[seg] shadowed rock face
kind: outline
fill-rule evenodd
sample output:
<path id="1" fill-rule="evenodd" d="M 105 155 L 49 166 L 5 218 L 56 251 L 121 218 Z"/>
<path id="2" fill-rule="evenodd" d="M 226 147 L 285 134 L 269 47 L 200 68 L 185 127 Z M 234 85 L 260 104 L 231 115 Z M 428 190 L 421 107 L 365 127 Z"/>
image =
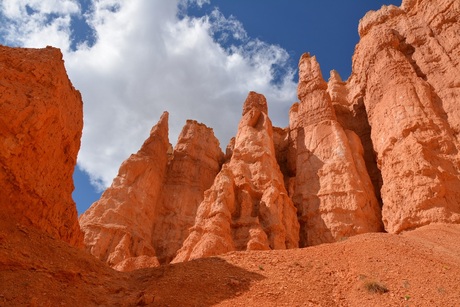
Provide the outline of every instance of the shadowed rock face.
<path id="1" fill-rule="evenodd" d="M 381 223 L 380 208 L 374 193 L 373 187 L 366 169 L 363 157 L 363 149 L 359 138 L 354 132 L 344 129 L 338 121 L 327 88 L 327 83 L 323 80 L 319 66 L 315 58 L 305 54 L 301 57 L 299 65 L 299 79 L 298 94 L 300 101 L 297 112 L 291 118 L 291 125 L 296 131 L 296 163 L 296 173 L 293 200 L 298 210 L 300 226 L 300 246 L 306 246 L 335 241 L 361 233 L 378 231 L 382 230 Z"/>
<path id="2" fill-rule="evenodd" d="M 124 162 L 114 183 L 81 219 L 87 246 L 92 253 L 119 270 L 125 270 L 187 260 L 241 250 L 295 248 L 337 241 L 360 233 L 385 231 L 397 233 L 435 222 L 460 223 L 459 133 L 460 129 L 460 56 L 460 2 L 453 0 L 403 0 L 402 7 L 384 6 L 378 12 L 370 12 L 360 21 L 359 30 L 361 38 L 353 57 L 353 70 L 348 80 L 344 81 L 332 70 L 328 83 L 323 79 L 318 62 L 307 53 L 302 56 L 299 63 L 298 102 L 293 104 L 289 113 L 289 126 L 284 128 L 273 127 L 268 117 L 267 103 L 263 95 L 251 92 L 243 106 L 243 112 L 236 137 L 231 140 L 224 156 L 210 128 L 188 120 L 174 151 L 169 146 L 166 118 L 162 118 L 140 151 Z"/>
<path id="3" fill-rule="evenodd" d="M 72 178 L 80 143 L 83 121 L 81 95 L 72 87 L 65 70 L 61 52 L 57 49 L 49 47 L 42 49 L 21 49 L 0 46 L 0 187 L 0 220 L 7 219 L 26 226 L 33 226 L 46 232 L 55 238 L 61 239 L 72 245 L 83 247 L 83 237 L 78 224 L 77 213 L 71 194 L 74 188 Z"/>

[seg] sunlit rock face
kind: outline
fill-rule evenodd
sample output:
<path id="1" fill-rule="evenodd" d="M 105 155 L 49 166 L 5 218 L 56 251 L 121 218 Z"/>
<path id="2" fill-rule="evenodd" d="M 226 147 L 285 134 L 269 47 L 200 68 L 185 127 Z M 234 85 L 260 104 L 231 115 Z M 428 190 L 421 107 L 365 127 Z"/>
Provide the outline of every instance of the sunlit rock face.
<path id="1" fill-rule="evenodd" d="M 173 258 L 187 236 L 189 228 L 193 225 L 197 208 L 203 198 L 204 191 L 211 185 L 220 167 L 223 156 L 218 142 L 211 129 L 194 121 L 188 121 L 182 131 L 176 146 L 173 151 L 168 138 L 168 113 L 165 112 L 157 124 L 152 129 L 149 137 L 138 152 L 127 159 L 121 166 L 118 174 L 111 186 L 103 194 L 100 200 L 94 203 L 80 218 L 80 223 L 85 234 L 85 245 L 92 254 L 119 270 L 130 270 L 140 267 L 157 266 L 162 263 L 167 263 Z"/>
<path id="2" fill-rule="evenodd" d="M 300 102 L 296 112 L 291 117 L 291 129 L 295 131 L 296 142 L 295 157 L 296 173 L 293 197 L 294 202 L 298 210 L 298 214 L 301 227 L 300 234 L 300 246 L 306 246 L 337 241 L 347 237 L 366 232 L 374 232 L 382 230 L 380 208 L 364 162 L 362 145 L 358 136 L 352 131 L 344 129 L 337 119 L 330 95 L 327 91 L 328 86 L 322 77 L 319 65 L 314 57 L 304 54 L 301 58 L 299 65 L 299 79 L 298 94 Z"/>
<path id="3" fill-rule="evenodd" d="M 381 190 L 383 205 L 382 215 L 385 228 L 388 232 L 396 233 L 434 222 L 460 222 L 460 189 L 458 140 L 460 108 L 460 46 L 459 42 L 460 24 L 460 2 L 453 0 L 447 1 L 403 1 L 402 7 L 388 6 L 376 12 L 369 12 L 361 21 L 359 26 L 360 40 L 353 59 L 353 73 L 348 83 L 351 94 L 349 100 L 356 104 L 360 99 L 364 103 L 371 129 L 371 138 L 377 157 L 377 163 L 382 175 L 383 183 Z"/>
<path id="4" fill-rule="evenodd" d="M 78 223 L 76 208 L 71 196 L 74 187 L 72 177 L 80 144 L 83 122 L 81 95 L 71 84 L 65 70 L 61 52 L 57 48 L 31 49 L 12 48 L 0 46 L 0 220 L 7 220 L 21 225 L 32 226 L 44 231 L 55 238 L 61 239 L 74 246 L 83 247 L 83 237 Z"/>
<path id="5" fill-rule="evenodd" d="M 284 185 L 284 179 L 277 162 L 273 140 L 273 129 L 268 114 L 267 103 L 263 95 L 251 91 L 244 105 L 243 112 L 231 157 L 217 176 L 212 187 L 205 194 L 205 198 L 199 207 L 195 224 L 190 234 L 174 261 L 177 262 L 220 254 L 238 250 L 260 250 L 293 248 L 298 247 L 299 226 L 296 215 L 296 209 L 288 195 Z"/>
<path id="6" fill-rule="evenodd" d="M 224 155 L 211 129 L 194 121 L 188 121 L 173 151 L 167 136 L 167 114 L 163 116 L 139 152 L 124 162 L 112 185 L 103 195 L 80 219 L 88 251 L 118 270 L 126 270 L 217 255 L 232 251 L 286 249 L 339 241 L 358 234 L 383 231 L 398 233 L 436 222 L 460 223 L 459 133 L 460 129 L 460 56 L 460 2 L 453 0 L 412 0 L 403 2 L 401 7 L 384 6 L 378 11 L 368 13 L 359 23 L 360 41 L 354 50 L 352 75 L 345 81 L 334 70 L 326 83 L 315 57 L 305 53 L 299 61 L 298 101 L 289 109 L 289 127 L 273 127 L 269 118 L 267 102 L 263 95 L 250 92 L 244 106 L 236 137 L 231 139 Z"/>

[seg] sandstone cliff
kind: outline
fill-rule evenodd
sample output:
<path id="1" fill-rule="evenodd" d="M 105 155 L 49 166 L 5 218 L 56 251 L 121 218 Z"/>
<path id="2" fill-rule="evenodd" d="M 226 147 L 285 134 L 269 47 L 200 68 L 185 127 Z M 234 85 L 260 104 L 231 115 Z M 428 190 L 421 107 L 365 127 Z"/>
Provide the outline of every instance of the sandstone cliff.
<path id="1" fill-rule="evenodd" d="M 61 239 L 75 246 L 83 246 L 83 238 L 77 219 L 77 212 L 71 194 L 74 188 L 72 177 L 80 144 L 80 139 L 83 125 L 82 104 L 80 93 L 74 89 L 68 78 L 65 70 L 61 52 L 57 49 L 49 47 L 42 49 L 23 49 L 0 46 L 0 145 L 0 222 L 6 220 L 13 221 L 22 225 L 33 226 L 46 232 L 55 238 Z"/>

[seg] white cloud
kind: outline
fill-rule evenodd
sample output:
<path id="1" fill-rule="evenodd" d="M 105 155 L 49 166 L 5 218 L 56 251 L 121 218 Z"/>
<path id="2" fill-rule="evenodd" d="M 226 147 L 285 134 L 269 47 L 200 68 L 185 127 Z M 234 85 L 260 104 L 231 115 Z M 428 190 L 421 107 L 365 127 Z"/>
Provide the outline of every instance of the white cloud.
<path id="1" fill-rule="evenodd" d="M 225 17 L 217 10 L 201 18 L 194 18 L 178 14 L 184 5 L 189 5 L 193 0 L 133 0 L 129 1 L 105 0 L 94 1 L 91 12 L 82 12 L 76 1 L 38 0 L 33 1 L 11 0 L 7 7 L 2 4 L 1 13 L 10 19 L 2 23 L 4 41 L 31 47 L 58 46 L 63 50 L 70 79 L 83 95 L 85 123 L 78 163 L 96 181 L 109 186 L 123 160 L 138 149 L 163 111 L 170 111 L 170 141 L 174 144 L 186 119 L 191 118 L 200 121 L 213 128 L 224 148 L 236 131 L 244 100 L 251 89 L 264 94 L 268 99 L 271 118 L 275 125 L 287 125 L 288 109 L 296 98 L 296 86 L 292 81 L 292 71 L 288 70 L 281 81 L 274 84 L 276 66 L 288 67 L 289 56 L 283 48 L 249 38 L 239 20 Z M 97 41 L 90 47 L 84 44 L 70 51 L 71 16 L 85 16 L 87 22 L 95 31 Z M 32 22 L 25 8 L 26 3 L 36 12 Z M 195 0 L 195 4 L 202 6 L 210 1 Z M 49 15 L 51 11 L 54 15 L 50 22 Z M 53 6 L 57 1 L 62 5 Z"/>
<path id="2" fill-rule="evenodd" d="M 48 45 L 59 46 L 66 50 L 70 44 L 70 23 L 72 15 L 78 15 L 80 12 L 80 7 L 77 1 L 73 0 L 51 0 L 47 1 L 37 0 L 12 0 L 0 2 L 0 9 L 2 20 L 1 24 L 2 28 L 0 32 L 6 41 L 15 45 L 30 46 L 42 46 L 45 40 Z"/>

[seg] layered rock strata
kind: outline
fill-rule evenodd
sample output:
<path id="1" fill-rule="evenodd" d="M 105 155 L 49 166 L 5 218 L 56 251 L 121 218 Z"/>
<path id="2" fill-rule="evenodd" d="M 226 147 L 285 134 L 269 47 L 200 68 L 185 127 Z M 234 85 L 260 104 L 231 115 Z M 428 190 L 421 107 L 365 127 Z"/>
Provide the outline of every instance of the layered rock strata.
<path id="1" fill-rule="evenodd" d="M 179 137 L 176 147 L 172 150 L 168 137 L 168 113 L 164 112 L 157 125 L 152 128 L 150 136 L 144 143 L 139 151 L 124 162 L 110 188 L 105 191 L 100 200 L 94 203 L 80 218 L 80 223 L 85 234 L 85 244 L 91 253 L 118 270 L 129 270 L 140 267 L 154 266 L 170 261 L 182 244 L 188 234 L 188 230 L 193 224 L 197 208 L 203 198 L 203 193 L 212 183 L 214 178 L 219 170 L 223 155 L 211 129 L 194 121 L 188 121 Z"/>
<path id="2" fill-rule="evenodd" d="M 243 112 L 230 161 L 224 165 L 221 171 L 217 176 L 212 187 L 205 193 L 205 197 L 198 210 L 195 224 L 190 234 L 173 262 L 177 262 L 220 254 L 237 250 L 260 250 L 293 248 L 298 247 L 299 226 L 296 215 L 296 210 L 284 186 L 283 176 L 278 165 L 273 140 L 273 129 L 268 113 L 265 97 L 252 91 L 244 104 Z"/>
<path id="3" fill-rule="evenodd" d="M 0 46 L 0 170 L 0 220 L 8 219 L 22 225 L 35 227 L 46 232 L 55 238 L 61 239 L 74 246 L 83 247 L 83 237 L 78 223 L 76 207 L 71 195 L 74 188 L 72 177 L 80 144 L 83 122 L 81 94 L 71 85 L 65 70 L 61 52 L 55 48 L 48 47 L 44 49 L 23 49 Z"/>

